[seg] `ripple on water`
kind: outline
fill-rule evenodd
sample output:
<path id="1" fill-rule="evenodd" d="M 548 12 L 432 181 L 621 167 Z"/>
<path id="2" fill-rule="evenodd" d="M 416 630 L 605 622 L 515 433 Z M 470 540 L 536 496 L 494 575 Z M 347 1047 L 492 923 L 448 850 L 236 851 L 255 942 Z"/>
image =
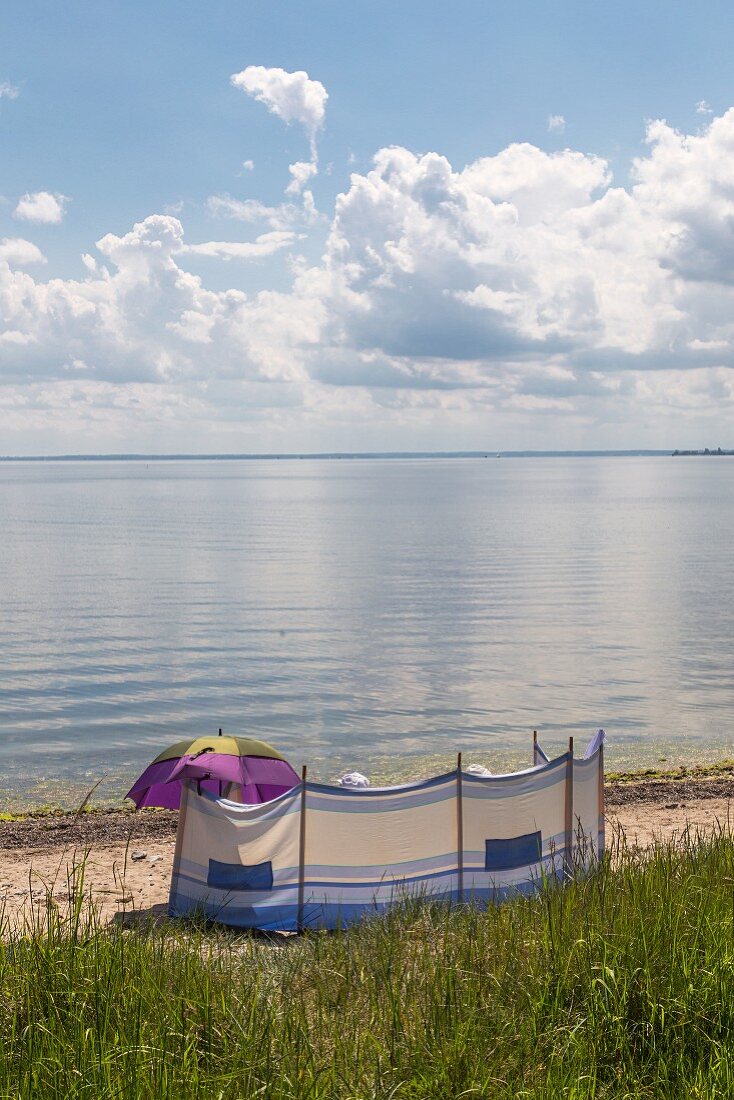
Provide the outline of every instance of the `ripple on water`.
<path id="1" fill-rule="evenodd" d="M 400 779 L 448 765 L 458 747 L 496 768 L 521 764 L 534 726 L 554 748 L 604 725 L 612 734 L 607 759 L 618 767 L 733 756 L 734 606 L 734 465 L 676 458 L 568 460 L 154 463 L 0 464 L 0 612 L 4 630 L 0 715 L 1 799 L 73 798 L 106 773 L 99 797 L 116 797 L 159 747 L 171 740 L 222 728 L 274 740 L 291 758 L 326 779 L 353 765 Z"/>

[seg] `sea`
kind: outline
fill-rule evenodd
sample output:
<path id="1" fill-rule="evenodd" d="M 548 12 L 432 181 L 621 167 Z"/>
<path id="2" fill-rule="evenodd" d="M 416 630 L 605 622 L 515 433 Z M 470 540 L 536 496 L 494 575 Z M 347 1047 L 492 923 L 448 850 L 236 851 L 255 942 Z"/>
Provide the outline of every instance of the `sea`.
<path id="1" fill-rule="evenodd" d="M 316 778 L 331 780 L 354 768 L 380 783 L 416 778 L 455 766 L 457 752 L 498 772 L 529 764 L 534 728 L 549 753 L 563 750 L 572 736 L 579 752 L 599 726 L 607 731 L 607 766 L 616 769 L 692 765 L 734 756 L 734 458 L 660 455 L 498 456 L 34 461 L 0 461 L 0 808 L 74 804 L 88 793 L 98 802 L 119 803 L 136 775 L 167 743 L 216 731 L 263 738 Z"/>

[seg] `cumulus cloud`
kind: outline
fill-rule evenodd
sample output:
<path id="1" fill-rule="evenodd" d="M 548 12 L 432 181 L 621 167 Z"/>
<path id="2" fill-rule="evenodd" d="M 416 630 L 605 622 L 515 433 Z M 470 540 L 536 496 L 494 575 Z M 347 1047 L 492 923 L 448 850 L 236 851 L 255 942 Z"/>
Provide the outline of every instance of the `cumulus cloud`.
<path id="1" fill-rule="evenodd" d="M 167 392 L 173 422 L 264 426 L 284 441 L 292 432 L 344 430 L 345 442 L 376 423 L 395 446 L 403 429 L 426 433 L 424 446 L 441 424 L 461 433 L 519 430 L 563 418 L 566 435 L 584 445 L 602 440 L 599 430 L 631 431 L 630 425 L 655 424 L 734 425 L 734 108 L 691 136 L 658 119 L 646 129 L 647 149 L 632 165 L 630 187 L 616 185 L 605 159 L 569 149 L 551 153 L 522 142 L 458 167 L 436 152 L 420 154 L 398 147 L 380 149 L 367 172 L 354 172 L 336 202 L 320 260 L 291 257 L 291 286 L 277 291 L 211 290 L 185 267 L 192 258 L 250 261 L 291 248 L 306 224 L 300 201 L 273 206 L 219 195 L 208 203 L 212 214 L 266 229 L 252 241 L 187 241 L 181 221 L 172 215 L 151 215 L 122 235 L 106 234 L 84 258 L 85 276 L 79 280 L 41 279 L 22 268 L 44 262 L 36 245 L 19 239 L 0 242 L 0 402 L 15 424 L 56 422 L 63 397 L 76 400 L 85 417 L 114 425 L 135 421 L 135 405 L 155 393 L 139 422 L 165 421 Z M 291 165 L 293 196 L 308 194 L 309 163 Z"/>
<path id="2" fill-rule="evenodd" d="M 67 197 L 61 194 L 44 191 L 24 194 L 18 202 L 13 214 L 18 219 L 43 224 L 57 224 L 61 222 L 64 216 Z"/>
<path id="3" fill-rule="evenodd" d="M 311 161 L 298 161 L 289 165 L 290 181 L 284 191 L 289 200 L 277 207 L 269 207 L 254 199 L 237 200 L 226 196 L 214 196 L 209 199 L 209 212 L 246 221 L 265 219 L 273 229 L 285 229 L 298 223 L 312 225 L 319 221 L 313 194 L 307 185 L 318 173 L 317 160 L 316 136 L 323 123 L 328 95 L 324 86 L 301 71 L 291 73 L 279 68 L 268 68 L 261 66 L 251 66 L 229 78 L 233 85 L 267 106 L 268 110 L 287 123 L 296 122 L 302 126 L 309 140 Z M 253 160 L 242 162 L 245 169 L 250 170 L 254 167 Z"/>
<path id="4" fill-rule="evenodd" d="M 701 100 L 696 103 L 696 113 L 704 115 L 713 115 L 713 110 L 708 102 L 704 99 Z"/>
<path id="5" fill-rule="evenodd" d="M 547 124 L 548 132 L 562 134 L 565 130 L 566 121 L 563 115 L 557 114 L 552 114 L 548 116 Z"/>
<path id="6" fill-rule="evenodd" d="M 46 258 L 36 245 L 22 238 L 4 238 L 0 243 L 0 263 L 4 263 L 10 266 L 25 266 L 31 264 L 46 263 Z"/>
<path id="7" fill-rule="evenodd" d="M 269 111 L 287 123 L 297 122 L 304 128 L 310 144 L 312 160 L 316 160 L 316 136 L 324 121 L 328 93 L 320 81 L 311 79 L 305 71 L 288 72 L 283 69 L 251 65 L 242 71 L 231 76 L 231 83 L 256 100 L 265 104 Z"/>
<path id="8" fill-rule="evenodd" d="M 0 99 L 6 98 L 9 99 L 16 99 L 20 93 L 18 87 L 6 80 L 4 81 L 0 81 Z"/>
<path id="9" fill-rule="evenodd" d="M 238 290 L 207 291 L 200 280 L 181 266 L 188 253 L 181 222 L 173 216 L 156 215 L 146 218 L 125 235 L 107 234 L 96 243 L 101 263 L 88 256 L 86 279 L 38 282 L 12 266 L 41 258 L 28 242 L 4 242 L 0 250 L 0 315 L 3 329 L 33 338 L 21 349 L 17 337 L 6 355 L 0 347 L 0 375 L 13 380 L 62 377 L 72 361 L 82 361 L 95 378 L 122 383 L 206 379 L 214 369 L 218 375 L 282 380 L 299 376 L 300 368 L 290 349 L 296 338 L 307 341 L 315 319 L 290 298 L 269 292 L 249 296 Z M 238 245 L 213 241 L 209 247 L 190 246 L 191 253 L 245 257 Z M 282 236 L 265 235 L 247 255 L 250 259 L 285 245 Z M 216 361 L 198 350 L 204 342 L 216 345 Z"/>

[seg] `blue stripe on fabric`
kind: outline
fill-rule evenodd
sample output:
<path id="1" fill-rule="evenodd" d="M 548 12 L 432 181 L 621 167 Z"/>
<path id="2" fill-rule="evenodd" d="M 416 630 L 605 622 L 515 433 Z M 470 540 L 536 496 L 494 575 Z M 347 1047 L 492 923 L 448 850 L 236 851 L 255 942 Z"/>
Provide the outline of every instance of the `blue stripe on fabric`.
<path id="1" fill-rule="evenodd" d="M 308 803 L 308 809 L 330 812 L 335 809 L 341 810 L 374 812 L 378 810 L 386 812 L 429 805 L 455 796 L 456 773 L 452 772 L 412 784 L 380 788 L 352 789 L 311 782 L 306 783 L 306 793 L 314 796 Z M 462 782 L 465 795 L 469 797 L 504 797 L 520 794 L 526 790 L 535 792 L 563 778 L 565 764 L 568 758 L 567 752 L 543 767 L 536 767 L 520 772 L 483 778 L 463 773 Z M 221 819 L 222 810 L 227 820 L 236 825 L 240 822 L 267 821 L 299 812 L 301 785 L 262 805 L 246 806 L 221 798 L 206 790 L 199 792 L 192 787 L 193 804 L 198 811 Z M 219 812 L 210 811 L 207 803 L 216 808 Z M 582 764 L 590 761 L 575 761 Z"/>
<path id="2" fill-rule="evenodd" d="M 223 862 L 210 858 L 206 882 L 208 886 L 224 890 L 251 891 L 270 891 L 273 886 L 273 875 L 272 862 L 268 861 L 253 865 L 248 865 Z"/>
<path id="3" fill-rule="evenodd" d="M 268 931 L 295 931 L 298 925 L 299 908 L 297 904 L 248 905 L 244 906 L 231 903 L 225 906 L 207 904 L 198 899 L 180 895 L 177 899 L 171 915 L 181 917 L 201 914 L 220 923 L 235 927 L 257 928 Z M 393 901 L 362 903 L 334 903 L 309 901 L 303 908 L 304 927 L 315 929 L 334 929 L 353 924 L 368 917 L 382 914 L 398 902 Z M 541 885 L 537 879 L 527 879 L 508 886 L 478 888 L 472 892 L 466 903 L 484 908 L 516 896 L 527 896 L 537 894 Z M 453 890 L 431 895 L 425 900 L 441 903 L 457 901 L 457 891 Z"/>
<path id="4" fill-rule="evenodd" d="M 485 861 L 484 870 L 489 871 L 511 870 L 535 864 L 540 861 L 542 853 L 542 839 L 539 831 L 510 838 L 490 838 L 485 840 Z"/>
<path id="5" fill-rule="evenodd" d="M 450 862 L 426 867 L 415 866 L 403 871 L 386 869 L 381 876 L 370 875 L 364 878 L 357 878 L 348 868 L 307 865 L 305 881 L 331 884 L 336 888 L 345 885 L 358 887 L 375 883 L 416 880 L 434 875 L 453 874 L 458 873 L 458 860 L 454 859 Z M 191 882 L 207 883 L 207 875 L 203 866 L 183 860 L 180 872 Z M 280 889 L 295 886 L 298 881 L 297 869 L 288 869 L 289 872 L 274 870 L 272 889 Z M 484 854 L 472 861 L 465 858 L 463 867 L 467 870 L 484 870 Z"/>
<path id="6" fill-rule="evenodd" d="M 307 784 L 307 812 L 391 812 L 418 808 L 455 798 L 456 784 L 453 778 L 449 783 L 425 785 L 420 790 L 406 790 L 399 787 L 394 794 L 377 791 L 330 788 L 326 791 L 314 791 Z M 208 792 L 203 791 L 192 804 L 196 811 L 220 821 L 224 818 L 235 827 L 247 824 L 279 820 L 300 811 L 300 797 L 293 799 L 290 805 L 284 808 L 285 799 L 293 793 L 288 791 L 286 796 L 280 796 L 283 802 L 276 806 L 274 802 L 262 804 L 267 810 L 256 807 L 245 807 L 229 802 L 222 803 Z M 365 796 L 379 794 L 379 799 L 375 801 Z"/>
<path id="7" fill-rule="evenodd" d="M 306 873 L 321 880 L 342 881 L 347 878 L 359 885 L 360 880 L 354 873 L 365 873 L 368 881 L 374 881 L 377 877 L 374 872 L 379 871 L 387 877 L 404 877 L 414 875 L 420 872 L 457 870 L 458 866 L 457 852 L 446 852 L 439 855 L 416 860 L 408 860 L 387 865 L 361 865 L 358 869 L 348 865 L 329 865 L 307 864 Z M 205 881 L 207 876 L 207 866 L 182 857 L 179 862 L 179 870 L 191 879 Z M 464 849 L 463 858 L 465 870 L 484 870 L 486 849 Z M 297 866 L 274 867 L 273 874 L 275 887 L 288 885 L 297 881 L 299 870 Z M 565 830 L 543 839 L 543 859 L 562 850 L 565 842 Z"/>
<path id="8" fill-rule="evenodd" d="M 454 866 L 438 871 L 411 875 L 352 881 L 309 878 L 307 866 L 303 889 L 307 892 L 322 890 L 337 892 L 368 890 L 379 890 L 414 887 L 437 882 L 441 879 L 456 877 L 458 873 L 458 867 Z M 282 892 L 291 891 L 297 888 L 297 882 L 283 883 L 274 882 L 270 894 L 275 895 Z M 554 859 L 559 860 L 564 853 L 560 850 L 522 866 L 536 866 L 540 863 L 546 864 Z M 179 878 L 199 887 L 204 887 L 203 879 L 182 872 Z M 466 875 L 487 874 L 487 869 L 483 865 L 475 868 L 464 867 Z M 233 888 L 219 888 L 212 885 L 209 888 L 225 895 Z M 513 867 L 506 870 L 518 870 L 522 867 Z M 269 892 L 262 889 L 261 893 Z"/>
<path id="9" fill-rule="evenodd" d="M 407 876 L 386 877 L 377 879 L 352 881 L 309 878 L 307 866 L 304 881 L 304 889 L 329 889 L 334 890 L 355 889 L 376 889 L 401 885 L 413 885 L 457 874 L 457 867 L 454 865 L 443 870 Z M 275 883 L 268 889 L 273 893 L 294 889 L 297 885 L 297 881 L 286 883 Z M 200 886 L 205 886 L 204 880 L 200 877 L 180 872 L 180 878 Z M 226 893 L 237 887 L 220 887 L 207 883 L 207 887 Z"/>

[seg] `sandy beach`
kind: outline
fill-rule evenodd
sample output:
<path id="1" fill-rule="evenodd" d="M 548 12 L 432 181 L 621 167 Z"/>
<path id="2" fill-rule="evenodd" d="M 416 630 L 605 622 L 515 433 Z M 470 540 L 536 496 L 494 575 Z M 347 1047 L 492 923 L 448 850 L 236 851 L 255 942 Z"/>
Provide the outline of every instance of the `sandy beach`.
<path id="1" fill-rule="evenodd" d="M 30 916 L 34 906 L 44 909 L 49 893 L 62 909 L 69 896 L 69 876 L 84 861 L 84 886 L 103 921 L 161 919 L 165 916 L 178 814 L 168 811 L 121 812 L 99 811 L 80 815 L 45 815 L 0 822 L 0 897 L 4 898 L 6 915 L 14 924 Z M 699 831 L 727 825 L 734 808 L 734 778 L 729 773 L 712 777 L 658 778 L 607 784 L 606 797 L 608 827 L 622 829 L 629 844 L 644 848 L 659 839 L 673 838 L 688 828 Z"/>

